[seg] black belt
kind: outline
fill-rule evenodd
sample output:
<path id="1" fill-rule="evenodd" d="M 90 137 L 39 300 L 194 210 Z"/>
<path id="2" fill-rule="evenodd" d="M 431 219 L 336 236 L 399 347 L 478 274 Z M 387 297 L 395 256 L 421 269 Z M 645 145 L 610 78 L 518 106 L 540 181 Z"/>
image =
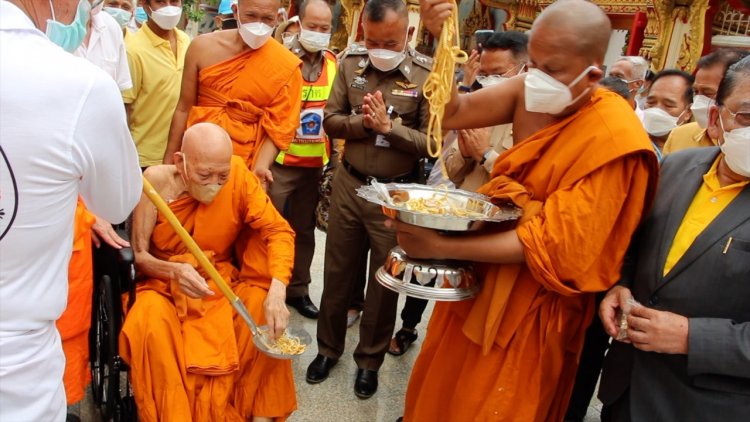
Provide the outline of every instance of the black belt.
<path id="1" fill-rule="evenodd" d="M 344 169 L 352 176 L 364 183 L 369 184 L 370 180 L 374 179 L 380 183 L 415 183 L 418 179 L 417 170 L 413 170 L 406 174 L 392 177 L 390 178 L 380 178 L 363 174 L 344 159 L 342 163 Z"/>

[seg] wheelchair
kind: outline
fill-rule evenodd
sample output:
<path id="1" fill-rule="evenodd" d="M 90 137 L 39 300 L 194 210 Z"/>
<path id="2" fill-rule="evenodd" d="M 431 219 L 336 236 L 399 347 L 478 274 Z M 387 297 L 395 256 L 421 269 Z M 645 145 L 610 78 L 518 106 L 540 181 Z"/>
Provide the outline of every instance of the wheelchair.
<path id="1" fill-rule="evenodd" d="M 89 335 L 90 364 L 92 379 L 91 386 L 93 399 L 103 421 L 126 422 L 138 420 L 134 397 L 128 378 L 128 367 L 119 355 L 118 337 L 125 317 L 123 298 L 124 293 L 129 293 L 127 308 L 131 307 L 135 299 L 135 277 L 134 254 L 132 248 L 115 249 L 103 242 L 99 248 L 94 248 L 94 295 L 92 305 L 92 322 Z M 122 225 L 116 228 L 118 235 L 124 239 L 130 239 L 127 232 Z"/>

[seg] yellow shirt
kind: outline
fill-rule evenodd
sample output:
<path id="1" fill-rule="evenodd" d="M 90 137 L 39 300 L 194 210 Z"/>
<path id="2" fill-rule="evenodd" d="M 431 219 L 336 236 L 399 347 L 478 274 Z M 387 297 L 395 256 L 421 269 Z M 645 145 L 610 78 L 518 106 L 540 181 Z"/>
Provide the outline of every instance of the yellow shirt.
<path id="1" fill-rule="evenodd" d="M 664 156 L 682 150 L 690 148 L 714 146 L 717 145 L 716 141 L 711 139 L 708 135 L 707 130 L 700 127 L 697 122 L 691 122 L 677 127 L 671 131 L 667 140 L 664 145 L 662 152 Z"/>
<path id="2" fill-rule="evenodd" d="M 703 177 L 704 182 L 694 197 L 677 231 L 666 260 L 663 273 L 665 277 L 677 263 L 699 235 L 741 192 L 749 182 L 745 181 L 721 187 L 717 173 L 717 166 L 723 154 L 719 154 L 711 168 Z"/>
<path id="3" fill-rule="evenodd" d="M 130 129 L 137 148 L 141 167 L 161 164 L 166 147 L 169 129 L 174 111 L 180 95 L 182 74 L 185 56 L 190 40 L 186 33 L 176 29 L 177 55 L 172 52 L 169 41 L 157 36 L 145 23 L 137 32 L 126 37 L 126 47 L 133 88 L 123 93 L 123 99 L 126 104 L 131 104 Z"/>

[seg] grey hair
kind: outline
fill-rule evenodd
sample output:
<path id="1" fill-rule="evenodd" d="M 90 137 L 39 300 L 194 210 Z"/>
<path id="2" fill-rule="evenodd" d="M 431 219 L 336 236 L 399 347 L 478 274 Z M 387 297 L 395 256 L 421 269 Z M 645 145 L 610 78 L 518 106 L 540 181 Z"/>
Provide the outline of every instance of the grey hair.
<path id="1" fill-rule="evenodd" d="M 647 72 L 649 68 L 649 64 L 643 57 L 639 56 L 622 56 L 615 62 L 626 61 L 633 65 L 633 73 L 632 78 L 635 80 L 644 80 L 646 76 Z"/>

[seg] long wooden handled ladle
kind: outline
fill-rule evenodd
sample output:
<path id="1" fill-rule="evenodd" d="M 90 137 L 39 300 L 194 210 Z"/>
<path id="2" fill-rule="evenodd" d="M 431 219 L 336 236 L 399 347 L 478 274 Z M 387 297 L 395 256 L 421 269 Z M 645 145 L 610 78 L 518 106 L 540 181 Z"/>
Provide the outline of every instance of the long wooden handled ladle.
<path id="1" fill-rule="evenodd" d="M 259 328 L 241 300 L 233 291 L 206 256 L 191 236 L 184 228 L 167 204 L 146 178 L 143 176 L 143 191 L 160 212 L 167 220 L 181 240 L 196 259 L 201 267 L 205 270 L 237 312 L 245 320 L 253 335 L 253 342 L 260 351 L 269 356 L 280 359 L 289 359 L 296 356 L 282 354 L 272 350 L 271 343 L 264 331 Z M 312 341 L 310 335 L 304 331 L 295 330 L 294 334 L 301 338 L 302 342 L 308 344 Z"/>

